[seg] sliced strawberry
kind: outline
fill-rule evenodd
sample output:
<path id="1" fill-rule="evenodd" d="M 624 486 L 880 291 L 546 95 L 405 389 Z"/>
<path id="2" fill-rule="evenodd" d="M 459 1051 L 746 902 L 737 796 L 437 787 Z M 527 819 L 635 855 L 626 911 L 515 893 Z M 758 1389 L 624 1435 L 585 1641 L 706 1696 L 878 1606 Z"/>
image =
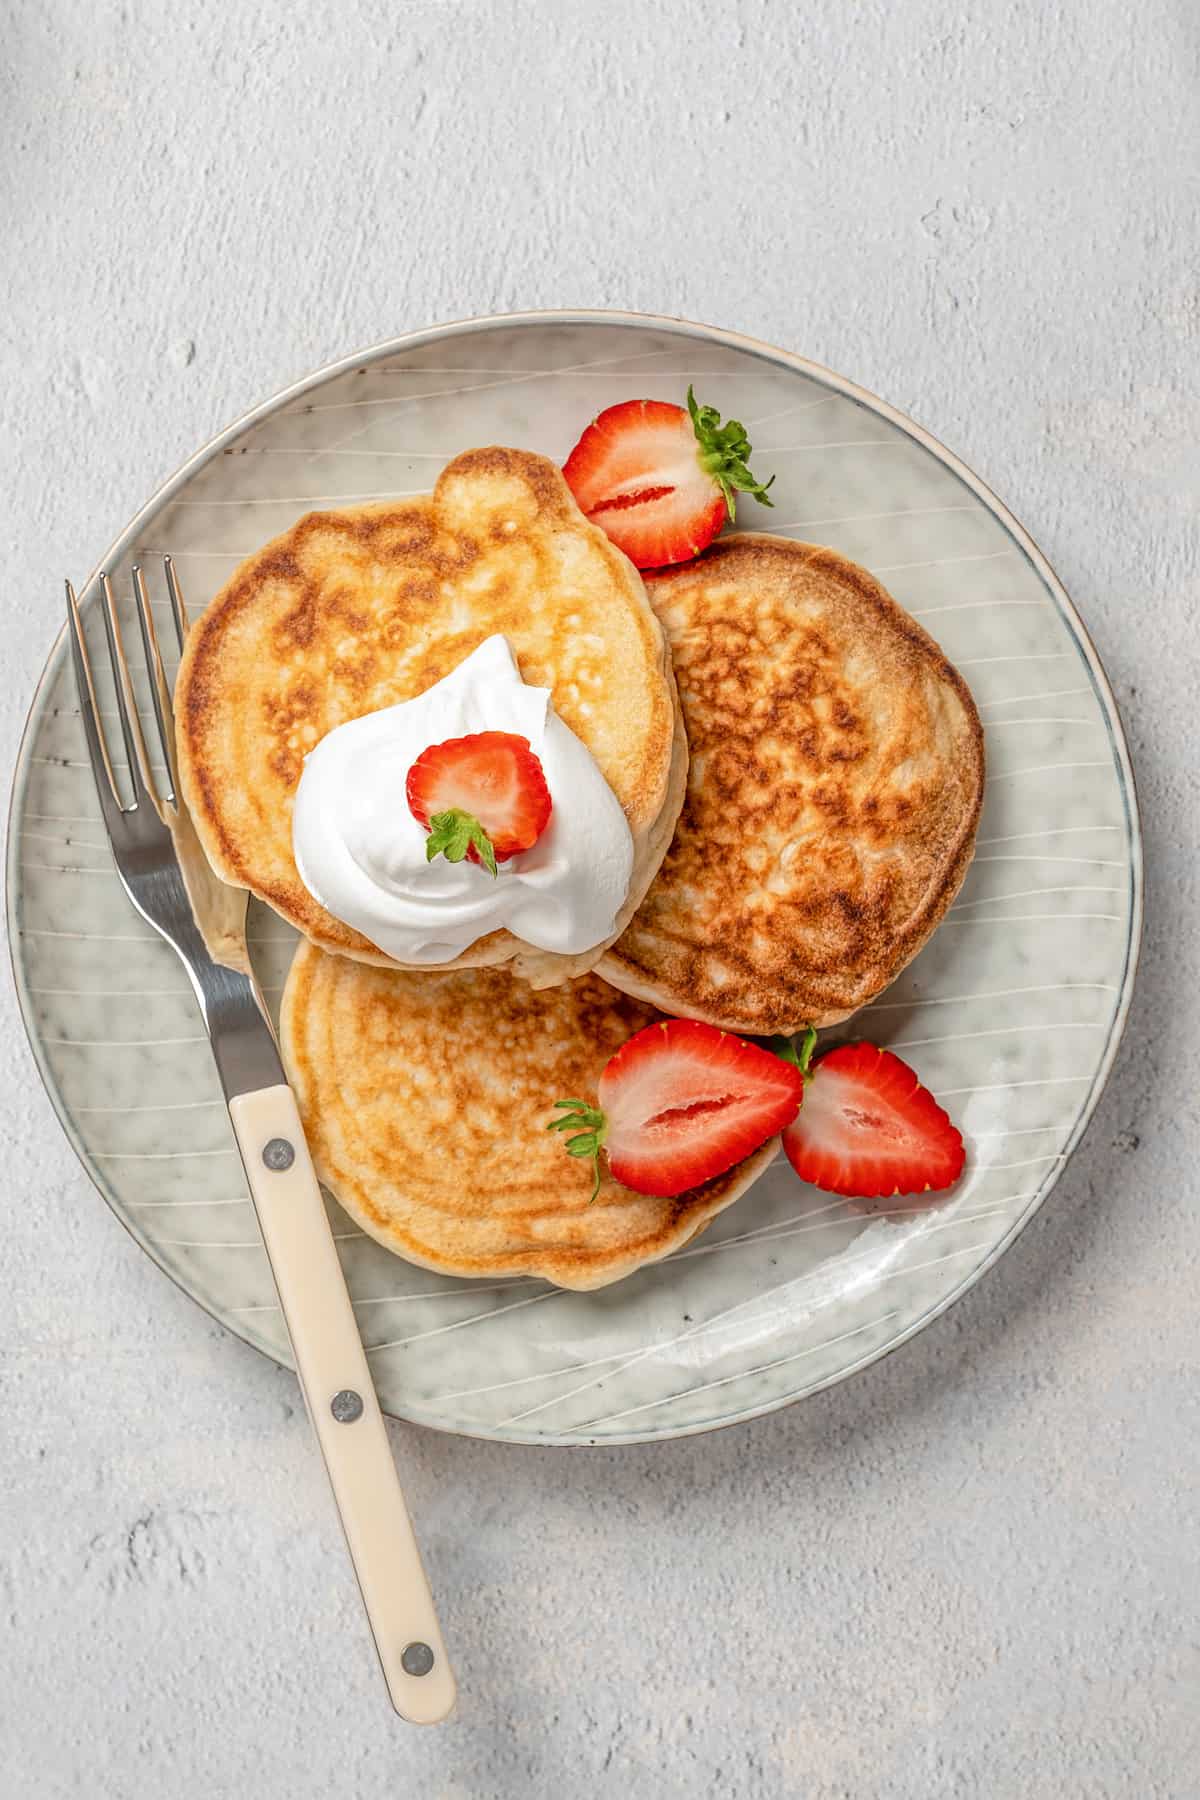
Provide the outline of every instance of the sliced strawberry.
<path id="1" fill-rule="evenodd" d="M 542 766 L 526 737 L 490 730 L 427 747 L 410 768 L 406 781 L 406 796 L 411 813 L 430 833 L 426 851 L 428 861 L 443 853 L 451 863 L 467 859 L 497 873 L 496 865 L 533 846 L 550 820 L 552 803 Z"/>
<path id="2" fill-rule="evenodd" d="M 726 521 L 735 519 L 735 493 L 744 490 L 770 505 L 766 492 L 771 483 L 760 483 L 746 465 L 751 449 L 744 427 L 733 419 L 722 427 L 717 409 L 698 405 L 689 386 L 687 411 L 671 403 L 651 400 L 626 401 L 605 409 L 588 427 L 566 461 L 563 472 L 580 508 L 640 568 L 653 568 L 690 559 L 707 547 Z"/>
<path id="3" fill-rule="evenodd" d="M 782 1136 L 786 1154 L 800 1178 L 826 1191 L 861 1198 L 917 1194 L 948 1188 L 962 1173 L 965 1157 L 962 1136 L 910 1067 L 891 1052 L 863 1042 L 841 1046 L 820 1057 L 805 1080 L 803 1105 Z"/>
<path id="4" fill-rule="evenodd" d="M 609 1061 L 599 1080 L 597 1108 L 576 1099 L 556 1103 L 563 1115 L 548 1128 L 576 1132 L 565 1144 L 570 1155 L 594 1158 L 599 1187 L 599 1150 L 605 1148 L 612 1178 L 637 1192 L 670 1197 L 703 1185 L 745 1158 L 786 1125 L 800 1104 L 804 1079 L 799 1069 L 755 1045 L 698 1021 L 671 1019 L 645 1028 L 627 1041 Z"/>

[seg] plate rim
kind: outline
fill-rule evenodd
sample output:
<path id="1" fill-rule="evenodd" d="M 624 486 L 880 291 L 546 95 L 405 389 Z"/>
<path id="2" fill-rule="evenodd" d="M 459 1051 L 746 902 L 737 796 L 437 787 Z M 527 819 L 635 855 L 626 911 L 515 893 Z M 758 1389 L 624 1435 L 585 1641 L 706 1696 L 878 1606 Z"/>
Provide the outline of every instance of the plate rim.
<path id="1" fill-rule="evenodd" d="M 992 489 L 933 434 L 876 394 L 813 359 L 746 334 L 682 317 L 617 309 L 549 308 L 466 317 L 397 335 L 323 365 L 252 406 L 200 446 L 164 480 L 108 547 L 79 590 L 81 597 L 138 541 L 148 523 L 230 442 L 324 383 L 392 356 L 484 330 L 513 327 L 590 325 L 661 329 L 679 337 L 739 350 L 820 380 L 848 398 L 875 411 L 931 453 L 974 493 L 1001 523 L 1038 574 L 1078 643 L 1105 713 L 1129 831 L 1130 912 L 1119 998 L 1096 1072 L 1060 1157 L 1002 1238 L 935 1305 L 885 1343 L 842 1368 L 790 1394 L 716 1418 L 649 1432 L 634 1431 L 597 1438 L 483 1430 L 388 1409 L 387 1416 L 432 1430 L 492 1443 L 544 1448 L 603 1448 L 665 1443 L 755 1420 L 805 1400 L 864 1371 L 907 1343 L 961 1300 L 997 1263 L 1049 1198 L 1092 1119 L 1108 1082 L 1127 1025 L 1140 958 L 1144 917 L 1144 846 L 1135 774 L 1120 708 L 1095 643 L 1060 578 L 1036 542 Z M 5 911 L 10 966 L 24 1032 L 42 1087 L 86 1175 L 120 1224 L 161 1273 L 223 1329 L 274 1364 L 294 1369 L 294 1361 L 246 1335 L 185 1283 L 138 1233 L 94 1168 L 44 1058 L 17 944 L 17 896 L 20 874 L 14 825 L 27 783 L 32 735 L 66 632 L 65 624 L 52 642 L 25 715 L 9 796 L 5 866 Z"/>

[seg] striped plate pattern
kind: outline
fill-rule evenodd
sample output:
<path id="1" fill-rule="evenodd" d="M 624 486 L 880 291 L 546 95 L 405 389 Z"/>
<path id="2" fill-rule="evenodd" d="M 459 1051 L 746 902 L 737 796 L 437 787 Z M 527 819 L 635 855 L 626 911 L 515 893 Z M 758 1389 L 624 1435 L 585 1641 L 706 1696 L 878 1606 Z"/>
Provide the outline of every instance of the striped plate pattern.
<path id="1" fill-rule="evenodd" d="M 192 459 L 121 536 L 105 562 L 125 594 L 132 561 L 170 550 L 193 608 L 204 606 L 244 556 L 312 507 L 427 490 L 444 460 L 469 445 L 499 441 L 563 458 L 585 422 L 606 404 L 635 394 L 681 401 L 688 385 L 751 428 L 758 468 L 777 471 L 774 510 L 741 500 L 738 523 L 830 544 L 871 568 L 942 644 L 970 682 L 986 725 L 989 777 L 977 857 L 944 926 L 899 982 L 853 1028 L 903 1054 L 964 1126 L 970 1170 L 952 1201 L 918 1217 L 862 1219 L 798 1181 L 780 1162 L 694 1245 L 603 1293 L 566 1294 L 529 1279 L 479 1283 L 445 1280 L 397 1261 L 328 1206 L 385 1409 L 452 1432 L 554 1444 L 633 1442 L 698 1431 L 778 1407 L 867 1364 L 947 1307 L 1005 1247 L 1051 1189 L 1096 1102 L 1125 1017 L 1140 927 L 1141 849 L 1127 753 L 1108 684 L 1069 601 L 1029 539 L 981 485 L 936 443 L 872 397 L 809 363 L 723 333 L 631 315 L 558 314 L 483 321 L 419 334 L 323 372 L 254 413 Z M 272 1357 L 290 1360 L 282 1321 L 208 1051 L 180 965 L 128 906 L 111 867 L 61 640 L 37 694 L 17 773 L 9 847 L 8 904 L 20 995 L 36 1057 L 67 1132 L 100 1190 L 145 1250 L 208 1311 Z M 277 1004 L 294 938 L 271 913 L 251 907 L 250 944 L 270 1000 Z"/>

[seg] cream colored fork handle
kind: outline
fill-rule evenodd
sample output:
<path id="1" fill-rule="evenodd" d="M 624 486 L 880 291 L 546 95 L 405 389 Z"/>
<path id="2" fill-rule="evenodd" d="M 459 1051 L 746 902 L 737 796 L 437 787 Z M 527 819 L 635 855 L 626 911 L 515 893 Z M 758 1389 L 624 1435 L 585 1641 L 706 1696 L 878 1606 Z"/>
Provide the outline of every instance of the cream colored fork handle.
<path id="1" fill-rule="evenodd" d="M 302 1390 L 321 1447 L 392 1702 L 400 1716 L 415 1723 L 437 1723 L 453 1708 L 456 1689 L 359 1333 L 291 1088 L 283 1084 L 232 1099 L 229 1108 L 295 1355 Z"/>

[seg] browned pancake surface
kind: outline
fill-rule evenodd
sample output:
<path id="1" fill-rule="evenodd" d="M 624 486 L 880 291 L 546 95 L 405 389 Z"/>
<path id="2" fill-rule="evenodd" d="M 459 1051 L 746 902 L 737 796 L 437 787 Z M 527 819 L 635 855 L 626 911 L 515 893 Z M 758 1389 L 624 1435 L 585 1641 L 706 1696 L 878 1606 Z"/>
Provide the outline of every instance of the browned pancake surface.
<path id="1" fill-rule="evenodd" d="M 682 1245 L 749 1186 L 776 1151 L 775 1139 L 741 1165 L 702 1187 L 672 1199 L 639 1195 L 606 1177 L 591 1203 L 592 1166 L 566 1155 L 560 1135 L 546 1130 L 558 1097 L 592 1098 L 608 1057 L 634 1032 L 662 1015 L 591 975 L 539 992 L 501 968 L 415 973 L 371 967 L 300 944 L 284 995 L 281 1030 L 285 1057 L 319 1176 L 353 1218 L 388 1248 L 420 1266 L 462 1276 L 533 1274 L 570 1289 L 605 1285 Z"/>
<path id="2" fill-rule="evenodd" d="M 636 570 L 578 510 L 556 466 L 533 453 L 496 447 L 466 452 L 446 465 L 433 494 L 309 515 L 244 562 L 189 634 L 175 696 L 182 785 L 204 848 L 219 875 L 250 889 L 323 947 L 386 964 L 390 959 L 319 906 L 300 881 L 291 850 L 292 802 L 306 755 L 334 726 L 414 696 L 447 675 L 488 636 L 506 635 L 526 683 L 550 687 L 559 717 L 585 742 L 624 809 L 636 842 L 630 913 L 657 867 L 678 810 L 685 756 L 667 650 Z M 521 948 L 507 932 L 495 932 L 467 951 L 465 961 L 503 962 Z M 557 959 L 533 951 L 543 970 Z"/>
<path id="3" fill-rule="evenodd" d="M 867 572 L 832 550 L 753 533 L 720 539 L 702 558 L 648 584 L 671 648 L 692 756 L 686 798 L 674 841 L 634 920 L 598 966 L 608 979 L 670 1011 L 757 1035 L 833 1023 L 865 1005 L 915 955 L 945 913 L 969 864 L 983 792 L 983 736 L 971 694 L 935 643 Z"/>

